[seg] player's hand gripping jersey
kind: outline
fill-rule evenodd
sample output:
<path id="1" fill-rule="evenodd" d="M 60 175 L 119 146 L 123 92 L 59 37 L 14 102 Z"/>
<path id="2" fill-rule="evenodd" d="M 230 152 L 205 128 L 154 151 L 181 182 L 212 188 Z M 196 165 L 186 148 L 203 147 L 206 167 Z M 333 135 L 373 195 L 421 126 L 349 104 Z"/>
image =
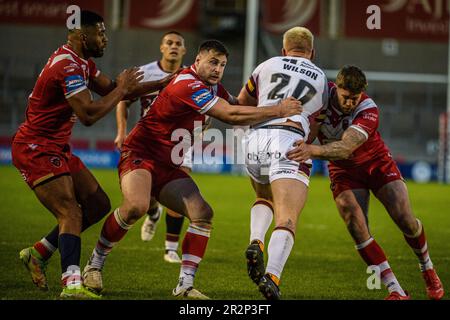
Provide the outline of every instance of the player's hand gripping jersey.
<path id="1" fill-rule="evenodd" d="M 350 115 L 344 114 L 340 109 L 337 103 L 336 92 L 336 88 L 335 84 L 330 82 L 329 89 L 330 98 L 326 111 L 325 109 L 326 116 L 322 124 L 318 137 L 321 144 L 325 144 L 336 141 L 341 140 L 343 134 L 346 129 L 350 127 L 357 130 L 366 136 L 366 142 L 356 149 L 349 159 L 343 160 L 332 161 L 332 164 L 342 167 L 349 168 L 366 162 L 371 161 L 387 156 L 389 152 L 378 131 L 379 119 L 379 111 L 377 106 L 373 100 L 364 93 L 359 104 Z"/>
<path id="2" fill-rule="evenodd" d="M 258 103 L 258 107 L 275 105 L 284 98 L 293 97 L 299 99 L 302 103 L 303 110 L 302 114 L 287 118 L 275 119 L 262 123 L 253 127 L 256 128 L 276 123 L 286 122 L 288 119 L 301 124 L 307 138 L 310 130 L 310 121 L 316 118 L 320 113 L 321 109 L 326 107 L 328 93 L 326 77 L 322 70 L 313 64 L 310 60 L 298 57 L 288 57 L 278 56 L 270 59 L 262 63 L 255 69 L 246 86 L 247 90 L 251 96 L 257 99 Z"/>

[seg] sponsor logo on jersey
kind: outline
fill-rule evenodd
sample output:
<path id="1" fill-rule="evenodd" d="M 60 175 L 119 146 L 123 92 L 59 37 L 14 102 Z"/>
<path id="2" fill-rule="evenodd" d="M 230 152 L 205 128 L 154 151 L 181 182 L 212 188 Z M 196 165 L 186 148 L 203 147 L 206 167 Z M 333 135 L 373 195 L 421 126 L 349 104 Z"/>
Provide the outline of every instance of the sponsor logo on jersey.
<path id="1" fill-rule="evenodd" d="M 189 84 L 188 83 L 188 88 L 189 86 L 192 90 L 196 90 L 194 89 L 198 88 L 203 85 L 203 82 L 199 81 L 195 81 L 193 82 Z"/>
<path id="2" fill-rule="evenodd" d="M 280 169 L 282 170 L 279 170 L 273 173 L 273 175 L 293 175 L 298 174 L 298 172 L 294 170 L 284 169 Z"/>
<path id="3" fill-rule="evenodd" d="M 71 75 L 64 78 L 65 83 L 67 92 L 68 93 L 72 92 L 86 85 L 83 77 L 80 75 Z"/>
<path id="4" fill-rule="evenodd" d="M 363 119 L 371 121 L 376 122 L 378 118 L 378 115 L 373 113 L 363 113 L 362 115 Z"/>
<path id="5" fill-rule="evenodd" d="M 198 107 L 202 107 L 205 105 L 214 98 L 214 97 L 208 89 L 202 89 L 192 94 L 191 98 Z"/>
<path id="6" fill-rule="evenodd" d="M 65 72 L 67 73 L 71 73 L 75 71 L 75 70 L 80 68 L 79 67 L 78 65 L 74 63 L 70 63 L 70 64 L 65 66 L 64 69 Z"/>

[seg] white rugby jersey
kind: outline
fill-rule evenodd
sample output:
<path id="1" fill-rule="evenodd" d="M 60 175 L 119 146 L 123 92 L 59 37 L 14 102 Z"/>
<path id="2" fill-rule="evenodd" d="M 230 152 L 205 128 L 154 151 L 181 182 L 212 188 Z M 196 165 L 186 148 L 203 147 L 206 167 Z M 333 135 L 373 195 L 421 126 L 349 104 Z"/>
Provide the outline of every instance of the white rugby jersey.
<path id="1" fill-rule="evenodd" d="M 156 81 L 164 78 L 171 74 L 166 72 L 162 69 L 159 61 L 155 61 L 150 63 L 143 65 L 139 67 L 140 71 L 143 71 L 143 78 L 140 82 Z M 141 111 L 141 117 L 147 112 L 149 107 L 157 96 L 160 91 L 157 91 L 140 97 Z"/>
<path id="2" fill-rule="evenodd" d="M 303 111 L 301 115 L 297 115 L 287 118 L 279 118 L 267 121 L 254 126 L 256 128 L 270 124 L 282 123 L 288 120 L 301 123 L 307 137 L 310 131 L 310 120 L 318 116 L 321 110 L 326 107 L 328 99 L 327 79 L 323 71 L 307 59 L 298 57 L 282 56 L 278 56 L 267 60 L 259 65 L 252 74 L 246 86 L 248 93 L 258 100 L 258 107 L 265 106 L 277 105 L 281 100 L 292 96 L 302 101 Z"/>

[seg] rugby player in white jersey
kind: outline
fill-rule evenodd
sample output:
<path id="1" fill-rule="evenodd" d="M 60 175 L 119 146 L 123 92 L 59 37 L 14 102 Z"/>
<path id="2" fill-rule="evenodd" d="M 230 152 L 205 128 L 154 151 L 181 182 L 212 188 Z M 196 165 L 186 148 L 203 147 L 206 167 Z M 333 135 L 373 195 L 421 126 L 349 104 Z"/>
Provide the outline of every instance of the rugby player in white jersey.
<path id="1" fill-rule="evenodd" d="M 250 244 L 246 251 L 248 273 L 266 299 L 277 300 L 281 298 L 279 286 L 282 271 L 293 247 L 298 217 L 305 204 L 308 190 L 311 162 L 301 163 L 287 159 L 286 153 L 292 149 L 296 139 L 307 139 L 310 132 L 311 122 L 315 121 L 327 103 L 327 79 L 323 71 L 311 62 L 314 55 L 312 32 L 302 27 L 296 27 L 287 31 L 283 37 L 282 56 L 273 57 L 259 65 L 252 74 L 246 86 L 242 89 L 238 98 L 239 104 L 263 106 L 274 105 L 284 98 L 293 97 L 301 101 L 303 109 L 302 115 L 275 119 L 254 125 L 244 140 L 244 149 L 246 153 L 246 169 L 251 178 L 251 182 L 256 194 L 256 201 L 251 210 L 251 225 Z M 268 245 L 268 262 L 265 270 L 263 254 L 266 233 L 274 216 L 275 226 Z"/>
<path id="2" fill-rule="evenodd" d="M 184 37 L 176 31 L 168 31 L 161 38 L 160 50 L 162 55 L 160 60 L 153 61 L 140 67 L 140 70 L 144 72 L 144 81 L 153 81 L 162 79 L 179 70 L 182 66 L 182 61 L 186 51 Z M 164 260 L 170 263 L 181 263 L 181 260 L 177 253 L 180 235 L 184 220 L 184 216 L 169 209 L 166 210 L 166 232 Z M 158 223 L 162 217 L 163 207 L 153 198 L 141 228 L 141 239 L 144 241 L 151 241 L 155 234 Z M 116 110 L 117 130 L 117 134 L 114 142 L 117 148 L 120 149 L 127 135 L 127 127 L 128 109 L 133 101 L 126 100 L 119 103 Z M 159 92 L 153 92 L 140 97 L 141 111 L 141 117 L 146 113 L 157 96 Z M 180 169 L 189 174 L 192 170 L 192 152 L 187 152 L 184 156 L 184 161 Z"/>

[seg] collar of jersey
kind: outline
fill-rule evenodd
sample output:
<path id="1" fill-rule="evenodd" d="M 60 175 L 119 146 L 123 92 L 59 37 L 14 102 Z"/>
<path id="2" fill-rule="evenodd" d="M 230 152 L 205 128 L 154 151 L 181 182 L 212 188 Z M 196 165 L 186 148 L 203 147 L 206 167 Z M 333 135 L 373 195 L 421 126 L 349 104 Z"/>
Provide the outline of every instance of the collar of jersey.
<path id="1" fill-rule="evenodd" d="M 70 53 L 78 58 L 87 64 L 88 64 L 88 61 L 82 58 L 78 55 L 67 45 L 63 45 L 64 50 L 66 50 L 70 52 Z"/>

